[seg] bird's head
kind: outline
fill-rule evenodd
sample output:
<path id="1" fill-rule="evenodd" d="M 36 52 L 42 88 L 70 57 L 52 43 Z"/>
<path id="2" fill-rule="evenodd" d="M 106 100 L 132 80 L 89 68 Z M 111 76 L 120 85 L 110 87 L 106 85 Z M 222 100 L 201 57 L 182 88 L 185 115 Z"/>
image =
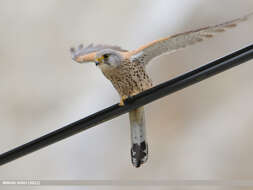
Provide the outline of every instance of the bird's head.
<path id="1" fill-rule="evenodd" d="M 104 68 L 114 68 L 120 65 L 124 58 L 123 57 L 120 52 L 119 52 L 115 50 L 109 49 L 105 49 L 96 53 L 95 60 L 96 65 L 100 67 L 101 69 Z"/>

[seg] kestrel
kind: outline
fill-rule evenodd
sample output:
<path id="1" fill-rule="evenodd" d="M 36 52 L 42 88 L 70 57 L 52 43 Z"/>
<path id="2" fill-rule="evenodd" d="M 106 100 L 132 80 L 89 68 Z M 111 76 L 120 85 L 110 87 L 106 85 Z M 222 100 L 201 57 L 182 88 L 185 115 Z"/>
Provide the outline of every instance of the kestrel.
<path id="1" fill-rule="evenodd" d="M 234 27 L 238 23 L 247 19 L 251 14 L 248 15 L 228 22 L 227 22 L 213 26 L 210 26 L 187 32 L 181 33 L 157 40 L 147 44 L 135 50 L 129 51 L 123 49 L 117 46 L 105 45 L 94 45 L 92 44 L 84 48 L 81 44 L 77 50 L 71 48 L 72 59 L 78 63 L 95 62 L 107 79 L 109 79 L 114 87 L 118 92 L 121 97 L 120 105 L 124 105 L 124 101 L 127 97 L 135 95 L 152 87 L 152 83 L 150 78 L 146 71 L 145 66 L 154 58 L 166 53 L 171 53 L 177 50 L 196 43 L 211 37 L 216 33 L 222 32 L 226 29 Z M 148 147 L 146 135 L 144 112 L 144 107 L 139 107 L 129 113 L 131 134 L 131 159 L 133 166 L 138 167 L 147 161 L 148 157 Z"/>

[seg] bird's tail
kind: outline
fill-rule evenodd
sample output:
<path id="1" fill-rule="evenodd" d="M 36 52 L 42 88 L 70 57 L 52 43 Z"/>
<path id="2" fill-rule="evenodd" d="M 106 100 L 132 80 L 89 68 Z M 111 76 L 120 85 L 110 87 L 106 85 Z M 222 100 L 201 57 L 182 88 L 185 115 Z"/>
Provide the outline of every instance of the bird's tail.
<path id="1" fill-rule="evenodd" d="M 140 167 L 140 165 L 146 162 L 148 158 L 148 146 L 147 142 L 145 124 L 144 107 L 140 107 L 136 109 L 131 111 L 129 114 L 131 129 L 131 156 L 132 164 L 136 167 Z"/>

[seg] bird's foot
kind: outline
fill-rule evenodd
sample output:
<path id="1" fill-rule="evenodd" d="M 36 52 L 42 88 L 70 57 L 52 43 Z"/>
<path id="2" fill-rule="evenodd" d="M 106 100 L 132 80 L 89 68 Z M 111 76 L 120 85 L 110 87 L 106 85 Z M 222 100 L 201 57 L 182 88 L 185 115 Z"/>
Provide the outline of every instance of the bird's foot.
<path id="1" fill-rule="evenodd" d="M 120 106 L 124 106 L 125 104 L 124 103 L 124 99 L 125 101 L 128 97 L 124 95 L 121 97 L 121 99 L 119 105 Z"/>

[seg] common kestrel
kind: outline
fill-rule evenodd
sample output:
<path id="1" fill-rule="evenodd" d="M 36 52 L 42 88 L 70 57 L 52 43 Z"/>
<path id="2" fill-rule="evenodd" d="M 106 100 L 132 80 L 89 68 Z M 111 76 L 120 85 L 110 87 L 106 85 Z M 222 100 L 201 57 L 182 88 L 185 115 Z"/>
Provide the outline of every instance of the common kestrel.
<path id="1" fill-rule="evenodd" d="M 71 50 L 72 59 L 78 63 L 95 62 L 107 79 L 109 79 L 120 95 L 121 97 L 120 105 L 124 105 L 124 101 L 127 97 L 135 95 L 152 87 L 152 83 L 146 71 L 145 67 L 152 59 L 165 53 L 171 53 L 177 50 L 196 43 L 196 42 L 200 42 L 206 38 L 210 38 L 216 33 L 222 32 L 226 29 L 234 27 L 238 23 L 247 19 L 251 14 L 248 15 L 228 22 L 227 22 L 213 26 L 210 26 L 187 32 L 181 33 L 157 40 L 147 44 L 135 50 L 129 51 L 123 49 L 117 46 L 105 45 L 94 45 L 92 44 L 84 48 L 81 44 L 76 51 L 73 47 Z M 148 147 L 146 135 L 144 112 L 144 107 L 141 107 L 134 110 L 129 113 L 131 134 L 131 156 L 132 164 L 137 167 L 146 162 L 148 158 Z"/>

